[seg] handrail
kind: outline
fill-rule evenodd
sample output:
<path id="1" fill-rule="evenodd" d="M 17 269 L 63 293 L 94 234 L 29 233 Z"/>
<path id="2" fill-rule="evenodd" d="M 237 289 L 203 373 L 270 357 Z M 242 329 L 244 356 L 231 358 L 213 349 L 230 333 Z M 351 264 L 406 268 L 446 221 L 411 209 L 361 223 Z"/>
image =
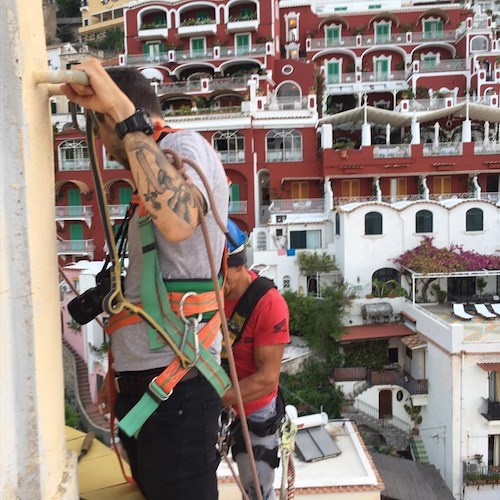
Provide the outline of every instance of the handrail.
<path id="1" fill-rule="evenodd" d="M 391 416 L 380 418 L 379 413 L 379 409 L 361 400 L 357 399 L 354 406 L 359 411 L 367 415 L 372 418 L 381 422 L 383 426 L 389 425 L 405 432 L 410 432 L 411 427 L 409 423 L 393 415 Z"/>

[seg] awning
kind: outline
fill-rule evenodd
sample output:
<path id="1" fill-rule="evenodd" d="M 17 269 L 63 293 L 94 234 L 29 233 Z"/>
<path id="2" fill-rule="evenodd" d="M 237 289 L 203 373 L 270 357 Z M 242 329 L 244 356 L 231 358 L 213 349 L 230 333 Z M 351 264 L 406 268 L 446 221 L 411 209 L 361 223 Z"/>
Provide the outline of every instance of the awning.
<path id="1" fill-rule="evenodd" d="M 422 123 L 438 120 L 451 115 L 463 117 L 467 115 L 467 105 L 469 118 L 478 121 L 487 121 L 491 123 L 500 123 L 500 108 L 495 108 L 480 104 L 464 102 L 453 106 L 426 112 L 415 115 L 417 122 Z M 399 111 L 388 110 L 371 106 L 366 106 L 366 118 L 367 122 L 385 125 L 389 124 L 396 128 L 410 125 L 413 119 L 413 114 L 404 114 Z M 365 118 L 365 106 L 362 106 L 326 117 L 319 120 L 318 124 L 330 124 L 337 126 L 355 122 L 359 122 L 363 123 Z"/>
<path id="2" fill-rule="evenodd" d="M 164 77 L 161 71 L 157 69 L 153 68 L 146 68 L 142 70 L 141 69 L 141 74 L 146 78 L 149 80 L 155 79 L 163 83 Z"/>
<path id="3" fill-rule="evenodd" d="M 417 333 L 416 335 L 403 337 L 402 336 L 401 340 L 403 344 L 411 350 L 414 350 L 426 347 L 427 346 L 427 342 L 426 341 L 421 335 Z"/>
<path id="4" fill-rule="evenodd" d="M 382 12 L 376 15 L 371 18 L 368 24 L 368 28 L 374 21 L 381 20 L 391 20 L 397 28 L 400 24 L 399 18 L 394 14 L 386 11 L 387 12 Z"/>
<path id="5" fill-rule="evenodd" d="M 342 24 L 348 31 L 349 27 L 349 24 L 346 18 L 342 16 L 337 16 L 333 15 L 335 16 L 330 16 L 320 22 L 318 26 L 318 29 L 327 24 Z"/>
<path id="6" fill-rule="evenodd" d="M 484 370 L 488 372 L 500 372 L 500 362 L 491 362 L 489 363 L 478 363 L 478 366 Z"/>
<path id="7" fill-rule="evenodd" d="M 422 13 L 418 18 L 419 22 L 422 18 L 433 17 L 439 17 L 443 20 L 444 24 L 449 22 L 449 16 L 443 9 L 437 8 L 430 8 Z"/>
<path id="8" fill-rule="evenodd" d="M 89 193 L 90 189 L 88 185 L 84 182 L 79 180 L 63 180 L 65 181 L 60 181 L 55 184 L 55 194 L 58 195 L 60 191 L 61 187 L 67 183 L 70 183 L 76 185 L 82 194 L 86 194 Z"/>
<path id="9" fill-rule="evenodd" d="M 378 324 L 347 327 L 341 337 L 340 342 L 361 341 L 383 339 L 396 337 L 413 336 L 417 334 L 402 323 L 380 323 Z"/>
<path id="10" fill-rule="evenodd" d="M 107 181 L 104 185 L 104 190 L 106 194 L 109 194 L 111 186 L 115 183 L 121 181 L 125 182 L 130 185 L 131 189 L 135 189 L 135 187 L 134 183 L 130 179 L 124 178 L 116 178 L 118 179 L 114 179 Z"/>

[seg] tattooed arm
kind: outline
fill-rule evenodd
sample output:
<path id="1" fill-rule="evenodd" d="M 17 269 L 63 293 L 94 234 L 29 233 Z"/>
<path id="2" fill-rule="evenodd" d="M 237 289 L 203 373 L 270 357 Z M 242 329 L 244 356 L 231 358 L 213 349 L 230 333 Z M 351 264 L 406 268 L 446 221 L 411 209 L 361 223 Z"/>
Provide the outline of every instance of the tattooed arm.
<path id="1" fill-rule="evenodd" d="M 124 138 L 124 143 L 130 166 L 137 188 L 145 207 L 150 213 L 155 224 L 168 241 L 182 241 L 191 235 L 199 222 L 199 211 L 203 209 L 205 202 L 199 190 L 192 184 L 184 179 L 168 160 L 153 140 L 141 132 L 127 134 Z"/>
<path id="2" fill-rule="evenodd" d="M 150 212 L 154 222 L 165 238 L 170 241 L 181 241 L 191 236 L 199 221 L 199 207 L 204 207 L 205 201 L 198 189 L 183 178 L 165 157 L 153 139 L 140 132 L 128 133 L 122 142 L 116 137 L 114 126 L 132 115 L 135 111 L 135 106 L 131 101 L 118 87 L 97 60 L 91 59 L 71 68 L 85 71 L 90 81 L 90 85 L 66 84 L 61 87 L 67 98 L 86 108 L 91 109 L 104 115 L 104 121 L 99 124 L 100 131 L 99 135 L 108 150 L 113 152 L 120 163 L 129 165 L 137 187 L 146 209 Z M 156 120 L 163 120 L 160 116 Z"/>

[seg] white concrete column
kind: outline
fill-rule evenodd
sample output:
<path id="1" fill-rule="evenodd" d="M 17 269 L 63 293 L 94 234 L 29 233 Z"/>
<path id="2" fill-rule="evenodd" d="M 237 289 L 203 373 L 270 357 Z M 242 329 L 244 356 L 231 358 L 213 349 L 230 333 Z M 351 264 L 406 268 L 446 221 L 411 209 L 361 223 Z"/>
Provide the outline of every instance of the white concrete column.
<path id="1" fill-rule="evenodd" d="M 420 123 L 415 120 L 414 119 L 411 123 L 411 134 L 412 136 L 411 140 L 411 144 L 420 144 L 420 139 L 421 141 L 420 134 Z"/>
<path id="2" fill-rule="evenodd" d="M 322 147 L 323 150 L 328 149 L 332 149 L 333 143 L 333 128 L 331 124 L 323 124 L 322 127 L 321 139 Z"/>
<path id="3" fill-rule="evenodd" d="M 35 70 L 47 69 L 47 62 L 41 1 L 11 0 L 3 5 L 0 23 L 0 41 L 3 121 L 1 126 L 2 150 L 0 194 L 0 332 L 0 397 L 2 412 L 0 423 L 0 497 L 28 499 L 76 499 L 78 495 L 75 454 L 66 450 L 64 426 L 64 397 L 60 313 L 57 272 L 53 148 L 47 86 L 36 86 L 33 77 Z"/>
<path id="4" fill-rule="evenodd" d="M 369 123 L 365 123 L 362 125 L 361 144 L 363 146 L 371 146 L 371 126 Z"/>
<path id="5" fill-rule="evenodd" d="M 465 143 L 469 143 L 472 141 L 471 126 L 471 120 L 467 119 L 466 118 L 463 122 L 462 127 L 462 142 Z"/>

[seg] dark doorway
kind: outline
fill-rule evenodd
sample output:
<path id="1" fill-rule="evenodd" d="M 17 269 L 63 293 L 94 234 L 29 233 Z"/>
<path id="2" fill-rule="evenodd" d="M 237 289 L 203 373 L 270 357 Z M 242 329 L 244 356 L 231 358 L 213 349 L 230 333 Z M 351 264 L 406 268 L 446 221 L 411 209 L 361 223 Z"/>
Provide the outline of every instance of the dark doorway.
<path id="1" fill-rule="evenodd" d="M 392 390 L 381 390 L 379 393 L 379 419 L 388 418 L 392 417 Z"/>
<path id="2" fill-rule="evenodd" d="M 460 278 L 448 278 L 448 282 L 447 286 L 448 292 L 448 296 L 450 300 L 460 300 L 469 299 L 475 295 L 476 287 L 475 277 L 462 277 Z"/>

